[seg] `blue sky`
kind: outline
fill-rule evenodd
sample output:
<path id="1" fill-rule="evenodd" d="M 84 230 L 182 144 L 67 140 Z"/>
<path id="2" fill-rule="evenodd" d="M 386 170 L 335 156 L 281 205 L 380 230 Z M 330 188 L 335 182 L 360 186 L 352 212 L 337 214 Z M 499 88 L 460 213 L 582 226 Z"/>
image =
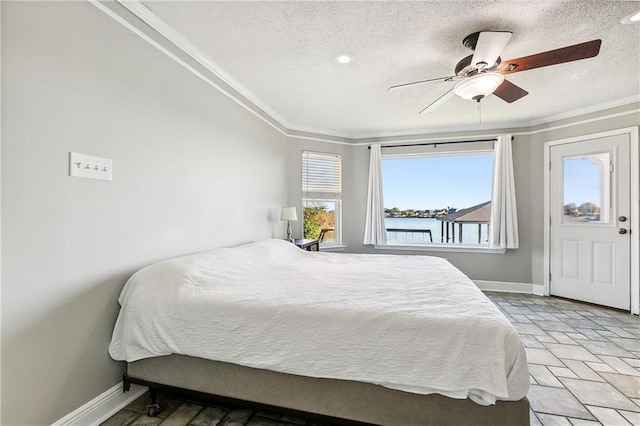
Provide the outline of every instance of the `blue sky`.
<path id="1" fill-rule="evenodd" d="M 396 207 L 402 210 L 407 209 L 437 209 L 451 206 L 459 209 L 473 206 L 491 200 L 491 194 L 493 163 L 493 154 L 488 154 L 467 156 L 384 159 L 382 167 L 384 198 L 384 208 Z"/>
<path id="2" fill-rule="evenodd" d="M 608 164 L 608 161 L 595 163 L 587 158 L 577 157 L 575 158 L 568 158 L 564 160 L 564 204 L 574 203 L 578 206 L 585 202 L 592 202 L 600 206 L 601 200 L 600 188 L 601 188 L 601 168 Z"/>
<path id="3" fill-rule="evenodd" d="M 390 159 L 384 159 L 382 164 L 384 199 L 384 208 L 396 207 L 400 209 L 429 210 L 450 206 L 462 209 L 491 200 L 493 160 L 492 154 L 482 154 L 484 155 Z M 600 168 L 586 158 L 565 159 L 564 203 L 574 202 L 578 205 L 589 200 L 600 205 Z"/>

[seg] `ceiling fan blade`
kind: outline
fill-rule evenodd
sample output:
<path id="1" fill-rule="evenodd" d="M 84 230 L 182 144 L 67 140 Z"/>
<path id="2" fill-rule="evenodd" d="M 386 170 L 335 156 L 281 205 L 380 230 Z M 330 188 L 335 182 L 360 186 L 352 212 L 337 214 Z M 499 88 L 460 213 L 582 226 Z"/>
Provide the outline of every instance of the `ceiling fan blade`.
<path id="1" fill-rule="evenodd" d="M 502 32 L 484 31 L 479 33 L 473 57 L 471 61 L 471 65 L 479 69 L 493 66 L 506 46 L 512 36 L 512 32 Z"/>
<path id="2" fill-rule="evenodd" d="M 501 85 L 492 93 L 506 102 L 511 103 L 529 94 L 528 92 L 516 85 L 512 83 L 505 79 Z"/>
<path id="3" fill-rule="evenodd" d="M 459 76 L 455 76 L 440 77 L 438 78 L 419 81 L 408 83 L 396 85 L 392 86 L 387 89 L 387 91 L 399 88 L 425 83 L 444 81 L 450 81 L 455 79 Z"/>
<path id="4" fill-rule="evenodd" d="M 454 96 L 453 88 L 452 88 L 440 97 L 425 108 L 419 112 L 419 114 L 426 113 L 430 113 L 434 111 L 447 101 L 453 96 Z"/>
<path id="5" fill-rule="evenodd" d="M 496 71 L 504 74 L 508 74 L 558 64 L 595 57 L 598 55 L 602 41 L 599 39 L 586 42 L 520 58 L 504 61 L 501 63 Z"/>

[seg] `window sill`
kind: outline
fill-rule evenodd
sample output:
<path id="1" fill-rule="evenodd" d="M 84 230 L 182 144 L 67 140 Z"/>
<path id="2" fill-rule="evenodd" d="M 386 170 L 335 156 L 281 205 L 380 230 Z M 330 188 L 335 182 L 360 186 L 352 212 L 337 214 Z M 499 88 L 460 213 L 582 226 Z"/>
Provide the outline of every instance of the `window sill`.
<path id="1" fill-rule="evenodd" d="M 410 251 L 442 252 L 474 253 L 495 254 L 502 254 L 506 253 L 506 249 L 502 248 L 494 248 L 465 245 L 459 245 L 455 246 L 442 244 L 442 245 L 437 244 L 423 245 L 399 244 L 388 244 L 386 245 L 374 245 L 374 249 L 387 250 Z"/>
<path id="2" fill-rule="evenodd" d="M 320 251 L 327 252 L 332 252 L 343 251 L 345 250 L 347 246 L 345 245 L 337 245 L 333 246 L 322 246 L 320 247 Z"/>

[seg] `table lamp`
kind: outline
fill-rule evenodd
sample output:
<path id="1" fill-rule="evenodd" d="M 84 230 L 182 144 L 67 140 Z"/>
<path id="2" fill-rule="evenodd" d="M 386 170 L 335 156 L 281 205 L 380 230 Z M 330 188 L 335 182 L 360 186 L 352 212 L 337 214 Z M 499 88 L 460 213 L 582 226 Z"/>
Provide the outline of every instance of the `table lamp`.
<path id="1" fill-rule="evenodd" d="M 287 220 L 287 236 L 286 241 L 293 242 L 291 226 L 289 221 L 297 221 L 297 216 L 296 207 L 283 207 L 281 213 L 281 220 Z"/>

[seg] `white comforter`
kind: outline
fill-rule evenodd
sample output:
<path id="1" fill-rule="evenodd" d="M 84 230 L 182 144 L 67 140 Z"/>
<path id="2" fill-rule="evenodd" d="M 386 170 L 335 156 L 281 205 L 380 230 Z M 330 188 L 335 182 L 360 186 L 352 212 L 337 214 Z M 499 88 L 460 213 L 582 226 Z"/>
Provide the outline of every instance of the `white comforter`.
<path id="1" fill-rule="evenodd" d="M 463 273 L 441 258 L 421 256 L 368 255 L 306 252 L 282 240 L 270 240 L 232 248 L 218 249 L 154 264 L 139 271 L 126 283 L 119 300 L 122 306 L 108 351 L 114 359 L 130 361 L 176 353 L 298 375 L 362 381 L 420 394 L 436 393 L 455 398 L 470 398 L 483 405 L 494 403 L 496 399 L 517 401 L 526 395 L 529 385 L 525 351 L 516 331 L 500 312 Z"/>

